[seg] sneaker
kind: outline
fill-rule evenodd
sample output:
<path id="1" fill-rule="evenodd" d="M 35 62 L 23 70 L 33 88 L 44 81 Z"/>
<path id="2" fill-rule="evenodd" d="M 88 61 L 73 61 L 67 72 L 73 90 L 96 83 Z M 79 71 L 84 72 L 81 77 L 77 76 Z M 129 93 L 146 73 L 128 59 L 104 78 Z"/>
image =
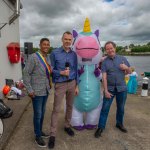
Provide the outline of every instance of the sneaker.
<path id="1" fill-rule="evenodd" d="M 46 147 L 46 145 L 43 139 L 41 138 L 43 137 L 37 137 L 36 136 L 35 141 L 38 145 L 40 147 Z"/>
<path id="2" fill-rule="evenodd" d="M 65 126 L 64 131 L 70 136 L 74 136 L 74 132 L 70 127 L 66 128 Z"/>
<path id="3" fill-rule="evenodd" d="M 50 149 L 54 148 L 55 144 L 55 137 L 54 136 L 50 136 L 48 144 L 48 148 Z"/>
<path id="4" fill-rule="evenodd" d="M 43 131 L 41 134 L 42 139 L 43 138 L 49 138 L 51 136 L 49 134 L 45 134 Z"/>

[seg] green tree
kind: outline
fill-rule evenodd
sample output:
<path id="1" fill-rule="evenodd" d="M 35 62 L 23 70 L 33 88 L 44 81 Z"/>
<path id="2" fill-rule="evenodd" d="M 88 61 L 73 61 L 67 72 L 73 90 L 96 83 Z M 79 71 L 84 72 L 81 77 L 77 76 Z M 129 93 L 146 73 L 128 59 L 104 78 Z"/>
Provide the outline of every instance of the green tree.
<path id="1" fill-rule="evenodd" d="M 39 51 L 39 48 L 33 48 L 33 52 L 35 53 L 35 52 Z"/>
<path id="2" fill-rule="evenodd" d="M 150 46 L 150 42 L 148 42 L 147 45 Z"/>
<path id="3" fill-rule="evenodd" d="M 129 47 L 129 48 L 133 48 L 134 46 L 134 44 L 130 44 Z"/>
<path id="4" fill-rule="evenodd" d="M 123 51 L 123 47 L 121 46 L 117 46 L 116 48 L 116 52 L 120 52 Z"/>
<path id="5" fill-rule="evenodd" d="M 34 46 L 33 51 L 34 53 L 40 50 L 40 48 L 35 48 Z M 50 47 L 48 53 L 51 53 L 54 48 L 52 47 Z"/>
<path id="6" fill-rule="evenodd" d="M 52 47 L 51 46 L 48 53 L 50 54 L 51 53 L 53 49 L 56 49 Z"/>
<path id="7" fill-rule="evenodd" d="M 135 46 L 135 47 L 131 49 L 131 52 L 150 52 L 150 46 L 144 45 L 140 46 L 142 45 L 137 45 L 139 46 Z"/>
<path id="8" fill-rule="evenodd" d="M 104 47 L 101 47 L 103 54 L 105 51 Z"/>

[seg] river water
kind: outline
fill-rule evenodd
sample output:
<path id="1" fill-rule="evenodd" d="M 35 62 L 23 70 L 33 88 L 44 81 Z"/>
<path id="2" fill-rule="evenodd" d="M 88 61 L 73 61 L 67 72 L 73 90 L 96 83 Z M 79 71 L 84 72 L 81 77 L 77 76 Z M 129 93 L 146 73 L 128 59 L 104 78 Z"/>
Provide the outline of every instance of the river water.
<path id="1" fill-rule="evenodd" d="M 150 56 L 125 56 L 129 62 L 131 66 L 134 66 L 135 67 L 135 71 L 139 74 L 138 75 L 139 84 L 141 84 L 141 82 L 142 78 L 140 74 L 143 72 L 150 72 Z"/>

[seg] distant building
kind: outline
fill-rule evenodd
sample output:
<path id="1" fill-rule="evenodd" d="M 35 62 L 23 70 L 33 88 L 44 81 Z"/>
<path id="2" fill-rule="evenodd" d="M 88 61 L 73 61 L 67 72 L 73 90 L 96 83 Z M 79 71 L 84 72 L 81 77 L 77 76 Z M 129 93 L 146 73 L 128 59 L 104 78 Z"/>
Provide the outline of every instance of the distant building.
<path id="1" fill-rule="evenodd" d="M 22 6 L 20 2 L 20 0 L 0 0 L 0 94 L 1 94 L 3 86 L 6 84 L 6 79 L 11 79 L 15 81 L 16 81 L 22 78 L 22 73 L 20 60 L 19 51 L 20 36 L 19 35 L 19 22 L 20 8 L 22 8 Z M 8 55 L 7 46 L 11 43 L 13 43 L 12 46 L 18 45 L 18 48 L 15 49 L 19 52 L 16 54 L 14 54 L 12 53 L 9 58 Z M 11 57 L 16 57 L 13 61 L 11 60 L 10 62 L 10 59 Z M 15 62 L 16 61 L 18 62 Z"/>
<path id="2" fill-rule="evenodd" d="M 125 46 L 125 51 L 127 52 L 131 52 L 131 50 L 129 46 Z"/>

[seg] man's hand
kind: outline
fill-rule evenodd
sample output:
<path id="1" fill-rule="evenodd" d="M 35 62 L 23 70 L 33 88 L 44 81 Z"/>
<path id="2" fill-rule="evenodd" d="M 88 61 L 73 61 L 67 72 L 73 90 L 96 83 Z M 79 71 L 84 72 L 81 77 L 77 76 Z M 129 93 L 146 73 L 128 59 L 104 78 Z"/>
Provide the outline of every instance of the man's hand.
<path id="1" fill-rule="evenodd" d="M 79 93 L 79 89 L 78 86 L 76 86 L 75 91 L 75 92 L 76 97 Z"/>
<path id="2" fill-rule="evenodd" d="M 70 71 L 71 70 L 67 69 L 63 71 L 60 71 L 60 74 L 64 76 L 69 76 Z"/>
<path id="3" fill-rule="evenodd" d="M 104 92 L 106 98 L 110 99 L 113 95 L 109 92 L 107 91 Z"/>
<path id="4" fill-rule="evenodd" d="M 28 97 L 34 98 L 35 96 L 34 92 L 27 94 L 30 96 Z"/>

